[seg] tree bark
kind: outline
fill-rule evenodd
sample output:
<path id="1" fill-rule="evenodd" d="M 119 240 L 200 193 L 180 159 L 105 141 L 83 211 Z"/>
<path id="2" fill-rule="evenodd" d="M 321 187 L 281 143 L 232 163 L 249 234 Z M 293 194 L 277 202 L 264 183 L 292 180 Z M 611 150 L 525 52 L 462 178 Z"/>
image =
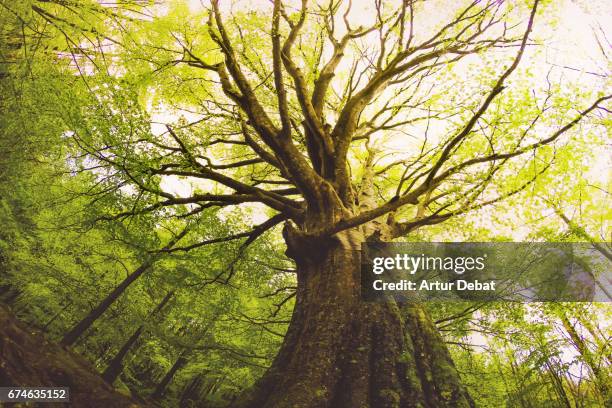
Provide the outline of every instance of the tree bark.
<path id="1" fill-rule="evenodd" d="M 133 346 L 139 338 L 144 330 L 144 325 L 141 325 L 130 337 L 111 361 L 107 367 L 102 374 L 102 378 L 108 383 L 112 385 L 116 379 L 121 373 L 123 370 L 123 360 Z"/>
<path id="2" fill-rule="evenodd" d="M 552 385 L 558 398 L 558 401 L 563 404 L 562 406 L 566 408 L 572 408 L 571 404 L 564 386 L 563 383 L 563 378 L 558 374 L 561 370 L 557 367 L 553 367 L 550 360 L 547 360 L 545 363 L 547 371 L 551 379 Z"/>
<path id="3" fill-rule="evenodd" d="M 63 307 L 53 316 L 47 322 L 42 328 L 42 330 L 46 332 L 51 324 L 65 311 L 71 306 L 73 302 L 71 301 L 70 301 Z"/>
<path id="4" fill-rule="evenodd" d="M 184 389 L 180 396 L 179 403 L 179 407 L 189 407 L 194 406 L 195 402 L 198 400 L 204 377 L 204 374 L 199 374 L 194 377 Z"/>
<path id="5" fill-rule="evenodd" d="M 339 234 L 332 239 L 307 242 L 296 239 L 285 227 L 285 236 L 288 246 L 287 254 L 296 260 L 298 279 L 297 298 L 291 322 L 283 344 L 272 365 L 254 388 L 241 397 L 235 406 L 254 408 L 311 407 L 383 408 L 388 407 L 474 407 L 473 402 L 463 386 L 445 345 L 426 311 L 418 304 L 400 306 L 391 301 L 378 303 L 362 301 L 360 293 L 360 247 L 363 240 L 358 232 L 350 231 Z"/>

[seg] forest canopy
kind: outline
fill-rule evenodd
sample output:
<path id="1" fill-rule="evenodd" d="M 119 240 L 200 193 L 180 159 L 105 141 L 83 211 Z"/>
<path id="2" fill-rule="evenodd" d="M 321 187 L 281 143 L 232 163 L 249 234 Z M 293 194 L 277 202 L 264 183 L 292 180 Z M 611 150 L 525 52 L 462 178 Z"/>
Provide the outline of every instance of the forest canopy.
<path id="1" fill-rule="evenodd" d="M 610 161 L 609 4 L 604 1 L 498 1 L 352 0 L 190 1 L 0 0 L 1 151 L 0 155 L 0 299 L 20 320 L 60 347 L 83 356 L 109 387 L 143 405 L 217 407 L 600 407 L 610 403 L 610 303 L 410 302 L 364 302 L 360 295 L 360 248 L 365 242 L 586 242 L 610 261 Z M 609 275 L 590 272 L 609 298 Z M 22 385 L 1 370 L 2 385 Z"/>

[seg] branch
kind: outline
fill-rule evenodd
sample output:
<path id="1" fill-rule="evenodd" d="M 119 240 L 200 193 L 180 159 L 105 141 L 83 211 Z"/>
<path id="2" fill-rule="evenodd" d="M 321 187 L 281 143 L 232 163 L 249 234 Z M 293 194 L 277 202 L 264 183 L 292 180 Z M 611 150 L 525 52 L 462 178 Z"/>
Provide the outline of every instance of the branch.
<path id="1" fill-rule="evenodd" d="M 219 7 L 219 0 L 212 0 L 212 6 L 214 19 L 219 35 L 212 30 L 212 21 L 209 21 L 209 31 L 214 41 L 220 46 L 225 58 L 227 70 L 243 95 L 233 98 L 247 115 L 252 126 L 257 132 L 265 143 L 271 148 L 290 174 L 296 185 L 302 192 L 306 200 L 315 204 L 319 195 L 319 186 L 322 181 L 306 161 L 304 157 L 293 143 L 288 134 L 284 134 L 276 128 L 257 98 L 252 88 L 241 70 L 223 23 Z M 229 78 L 223 76 L 225 70 L 217 69 L 223 83 L 229 84 Z"/>
<path id="2" fill-rule="evenodd" d="M 249 238 L 246 240 L 251 242 L 266 231 L 272 228 L 281 222 L 286 220 L 286 216 L 282 214 L 278 214 L 263 223 L 258 225 L 249 231 L 235 234 L 225 237 L 206 240 L 184 247 L 178 247 L 162 250 L 165 252 L 171 252 L 182 251 L 187 252 L 194 249 L 213 244 L 244 238 Z"/>
<path id="3" fill-rule="evenodd" d="M 166 127 L 174 139 L 178 144 L 190 163 L 197 168 L 202 177 L 218 182 L 233 189 L 237 192 L 257 195 L 261 198 L 261 202 L 278 211 L 283 212 L 293 217 L 299 217 L 301 212 L 301 208 L 300 204 L 281 195 L 270 192 L 244 183 L 214 171 L 198 162 L 193 156 L 186 146 L 170 126 Z"/>
<path id="4" fill-rule="evenodd" d="M 316 113 L 308 91 L 304 75 L 298 66 L 293 62 L 291 54 L 291 49 L 305 20 L 307 4 L 307 0 L 302 0 L 302 7 L 299 21 L 292 26 L 289 34 L 282 47 L 282 53 L 279 49 L 278 51 L 285 68 L 293 80 L 297 98 L 304 116 L 305 124 L 307 131 L 307 137 L 315 138 L 320 144 L 325 155 L 329 156 L 333 154 L 333 144 L 322 123 L 320 118 Z M 277 31 L 273 36 L 273 41 L 279 41 L 279 35 Z M 275 0 L 275 6 L 279 5 L 280 0 Z"/>
<path id="5" fill-rule="evenodd" d="M 611 98 L 612 98 L 612 94 L 598 98 L 591 106 L 582 111 L 571 121 L 562 127 L 547 138 L 541 140 L 524 147 L 508 153 L 497 153 L 482 157 L 472 159 L 450 168 L 443 173 L 436 177 L 432 184 L 434 185 L 438 184 L 443 180 L 463 169 L 476 164 L 508 159 L 533 151 L 540 147 L 550 144 L 556 140 L 562 135 L 571 129 L 580 122 L 581 119 L 594 110 L 603 102 Z"/>
<path id="6" fill-rule="evenodd" d="M 349 190 L 349 179 L 346 167 L 346 158 L 351 141 L 357 128 L 359 117 L 363 110 L 384 86 L 395 77 L 432 60 L 436 60 L 445 55 L 452 54 L 458 54 L 453 60 L 457 60 L 465 56 L 493 46 L 505 39 L 501 38 L 479 43 L 472 40 L 481 35 L 499 21 L 492 19 L 485 25 L 479 24 L 475 33 L 465 40 L 459 38 L 467 29 L 483 19 L 486 12 L 494 3 L 490 3 L 480 11 L 472 15 L 466 13 L 479 2 L 473 2 L 457 19 L 450 23 L 431 39 L 415 47 L 406 48 L 399 51 L 383 69 L 377 69 L 365 86 L 348 100 L 340 113 L 338 120 L 332 132 L 331 136 L 335 144 L 335 181 L 339 186 L 339 193 L 341 197 L 346 198 Z M 436 37 L 441 35 L 445 30 L 468 18 L 474 20 L 456 36 L 450 39 L 434 41 Z M 425 51 L 407 61 L 405 60 L 418 51 Z M 437 45 L 446 45 L 442 48 L 434 49 Z M 465 49 L 469 45 L 475 46 L 471 49 Z M 527 31 L 531 30 L 531 21 Z M 422 70 L 430 67 L 421 67 Z"/>
<path id="7" fill-rule="evenodd" d="M 519 50 L 512 64 L 500 77 L 478 110 L 470 119 L 462 131 L 451 140 L 443 151 L 440 157 L 433 167 L 424 183 L 429 186 L 432 182 L 437 172 L 448 158 L 453 148 L 469 134 L 481 116 L 485 113 L 496 96 L 501 93 L 504 88 L 504 82 L 518 66 L 525 49 L 530 32 L 531 33 L 539 0 L 535 0 L 531 12 L 527 27 L 523 36 Z"/>

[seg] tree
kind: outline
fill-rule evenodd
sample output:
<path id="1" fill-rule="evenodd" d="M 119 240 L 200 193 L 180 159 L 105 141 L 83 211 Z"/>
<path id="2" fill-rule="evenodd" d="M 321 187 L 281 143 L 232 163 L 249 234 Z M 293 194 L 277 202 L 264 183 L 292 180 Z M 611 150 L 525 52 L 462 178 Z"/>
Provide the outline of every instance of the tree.
<path id="1" fill-rule="evenodd" d="M 174 85 L 169 72 L 177 72 L 179 85 L 190 91 L 175 103 L 188 102 L 199 109 L 197 121 L 170 123 L 162 134 L 151 134 L 149 120 L 137 105 L 132 76 L 83 78 L 98 81 L 97 98 L 82 121 L 73 124 L 73 140 L 108 177 L 97 190 L 100 195 L 122 192 L 128 186 L 136 191 L 130 204 L 108 216 L 116 221 L 148 212 L 188 218 L 209 207 L 233 207 L 256 203 L 269 207 L 270 219 L 244 241 L 246 247 L 261 233 L 283 222 L 283 235 L 288 255 L 297 265 L 297 291 L 294 311 L 284 342 L 271 367 L 239 404 L 255 407 L 382 406 L 468 407 L 473 405 L 441 338 L 423 306 L 363 302 L 359 296 L 360 245 L 370 240 L 392 240 L 519 194 L 554 164 L 556 143 L 590 114 L 595 114 L 611 96 L 601 94 L 572 115 L 562 106 L 552 109 L 553 86 L 537 88 L 535 100 L 511 78 L 526 55 L 539 4 L 538 0 L 528 9 L 498 1 L 472 2 L 429 31 L 418 26 L 425 6 L 418 1 L 374 2 L 372 21 L 356 27 L 351 1 L 311 5 L 305 0 L 297 10 L 275 0 L 272 9 L 234 15 L 213 0 L 207 18 L 207 29 L 127 23 L 117 44 L 122 61 L 103 58 L 105 50 L 97 47 L 95 64 L 108 64 L 103 68 L 132 68 L 136 59 L 168 83 L 157 85 L 161 100 L 173 102 L 167 91 Z M 380 134 L 400 135 L 409 131 L 422 135 L 418 143 L 407 142 L 409 153 L 392 161 L 383 160 L 388 151 L 380 142 Z M 468 57 L 484 56 L 497 67 L 482 78 L 467 76 L 473 83 L 456 79 Z M 203 181 L 187 194 L 178 195 L 163 186 L 171 176 Z M 229 283 L 234 274 L 231 266 L 217 277 Z M 464 87 L 465 95 L 450 92 L 453 87 Z M 142 34 L 159 34 L 148 43 Z"/>
<path id="2" fill-rule="evenodd" d="M 114 382 L 123 369 L 123 361 L 125 357 L 130 351 L 133 346 L 137 343 L 145 328 L 144 324 L 141 324 L 136 330 L 127 340 L 113 358 L 102 374 L 103 379 L 110 384 Z M 168 302 L 174 296 L 174 292 L 170 290 L 151 313 L 150 317 L 153 317 L 160 312 Z"/>
<path id="3" fill-rule="evenodd" d="M 127 275 L 126 278 L 105 297 L 101 300 L 99 304 L 72 328 L 65 334 L 60 343 L 64 346 L 68 346 L 73 345 L 76 341 L 111 305 L 127 288 L 153 265 L 156 256 L 174 247 L 177 242 L 187 234 L 189 229 L 185 228 L 168 242 L 161 250 L 153 255 L 147 257 L 137 269 Z"/>

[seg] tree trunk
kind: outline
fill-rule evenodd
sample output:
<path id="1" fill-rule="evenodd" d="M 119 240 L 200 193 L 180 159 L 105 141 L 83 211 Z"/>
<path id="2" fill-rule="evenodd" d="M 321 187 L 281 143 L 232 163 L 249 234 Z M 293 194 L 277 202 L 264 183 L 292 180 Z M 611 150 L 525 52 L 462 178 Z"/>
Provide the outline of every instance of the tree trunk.
<path id="1" fill-rule="evenodd" d="M 560 318 L 563 326 L 569 335 L 576 349 L 580 354 L 584 362 L 589 368 L 593 374 L 595 386 L 607 406 L 612 405 L 612 395 L 610 395 L 609 384 L 609 376 L 605 368 L 602 371 L 602 361 L 598 361 L 589 348 L 584 339 L 580 336 L 572 323 L 564 312 L 560 312 Z"/>
<path id="2" fill-rule="evenodd" d="M 551 379 L 553 388 L 557 394 L 558 398 L 563 405 L 561 406 L 568 408 L 572 408 L 571 404 L 563 384 L 563 379 L 558 375 L 559 369 L 558 367 L 553 367 L 549 359 L 545 363 L 548 373 Z"/>
<path id="3" fill-rule="evenodd" d="M 180 396 L 179 403 L 179 407 L 190 407 L 194 406 L 199 397 L 201 388 L 203 382 L 204 374 L 200 374 L 195 376 L 184 389 Z"/>
<path id="4" fill-rule="evenodd" d="M 360 297 L 360 234 L 351 231 L 339 234 L 333 239 L 302 243 L 285 228 L 285 236 L 288 246 L 287 254 L 297 262 L 298 285 L 296 302 L 291 322 L 283 344 L 272 365 L 255 387 L 240 398 L 236 406 L 266 408 L 297 407 L 307 408 L 314 407 L 380 408 L 395 407 L 473 407 L 473 402 L 461 382 L 446 346 L 426 312 L 419 304 L 399 306 L 393 302 L 363 302 Z"/>
<path id="5" fill-rule="evenodd" d="M 144 325 L 141 325 L 130 337 L 124 344 L 117 354 L 116 354 L 102 374 L 102 378 L 108 383 L 112 385 L 116 379 L 121 373 L 123 370 L 123 360 L 132 347 L 136 342 L 138 340 L 144 329 Z"/>
<path id="6" fill-rule="evenodd" d="M 102 378 L 107 382 L 112 385 L 123 369 L 123 360 L 139 338 L 144 330 L 144 324 L 139 326 L 137 330 L 131 335 L 111 361 L 103 373 Z M 152 317 L 161 311 L 174 294 L 174 291 L 170 291 L 162 300 L 151 313 L 149 317 Z"/>
<path id="7" fill-rule="evenodd" d="M 528 378 L 524 374 L 519 371 L 519 368 L 514 355 L 512 351 L 507 351 L 506 354 L 508 358 L 510 367 L 512 372 L 512 378 L 514 385 L 514 397 L 520 401 L 520 406 L 524 408 L 532 408 L 531 400 L 528 397 L 527 399 L 524 390 L 528 384 Z M 508 395 L 512 398 L 512 393 Z M 550 397 L 552 400 L 552 393 Z"/>
<path id="8" fill-rule="evenodd" d="M 160 382 L 156 388 L 151 396 L 154 399 L 160 399 L 164 394 L 168 386 L 172 380 L 175 374 L 188 362 L 187 357 L 187 351 L 183 350 L 173 365 Z"/>
<path id="9" fill-rule="evenodd" d="M 10 284 L 0 285 L 0 301 L 8 305 L 12 306 L 21 295 L 21 291 L 14 286 Z"/>
<path id="10" fill-rule="evenodd" d="M 153 265 L 158 258 L 166 251 L 174 247 L 190 230 L 186 226 L 180 233 L 176 235 L 159 251 L 152 255 L 147 255 L 145 259 L 142 263 L 133 273 L 129 275 L 84 318 L 73 327 L 61 340 L 60 344 L 64 346 L 72 346 L 84 333 L 112 304 L 128 287 Z"/>
<path id="11" fill-rule="evenodd" d="M 42 328 L 42 330 L 46 332 L 51 324 L 64 312 L 71 306 L 73 302 L 71 300 L 50 319 L 47 322 Z"/>
<path id="12" fill-rule="evenodd" d="M 88 314 L 69 331 L 64 336 L 60 342 L 61 345 L 66 346 L 72 346 L 84 333 L 112 304 L 131 284 L 147 270 L 150 268 L 153 262 L 153 258 L 149 257 L 133 272 L 129 275 Z"/>

